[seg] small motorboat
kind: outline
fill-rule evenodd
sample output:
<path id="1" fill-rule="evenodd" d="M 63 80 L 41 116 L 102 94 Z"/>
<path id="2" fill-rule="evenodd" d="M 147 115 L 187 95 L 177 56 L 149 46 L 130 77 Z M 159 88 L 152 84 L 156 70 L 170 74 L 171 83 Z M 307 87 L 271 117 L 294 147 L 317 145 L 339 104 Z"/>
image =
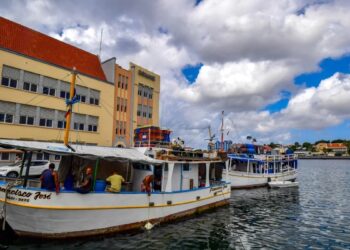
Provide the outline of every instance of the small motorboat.
<path id="1" fill-rule="evenodd" d="M 269 187 L 274 188 L 279 188 L 294 187 L 298 187 L 298 182 L 286 181 L 270 181 L 272 182 L 268 182 Z"/>

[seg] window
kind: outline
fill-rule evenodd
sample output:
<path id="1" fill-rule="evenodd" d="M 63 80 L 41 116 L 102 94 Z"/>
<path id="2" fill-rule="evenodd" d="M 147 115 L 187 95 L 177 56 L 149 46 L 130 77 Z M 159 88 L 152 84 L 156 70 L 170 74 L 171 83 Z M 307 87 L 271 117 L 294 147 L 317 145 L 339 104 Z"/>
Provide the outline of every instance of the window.
<path id="1" fill-rule="evenodd" d="M 99 105 L 99 99 L 90 97 L 90 104 L 97 105 Z"/>
<path id="2" fill-rule="evenodd" d="M 50 127 L 52 127 L 53 123 L 53 120 L 44 118 L 41 118 L 39 122 L 39 126 Z"/>
<path id="3" fill-rule="evenodd" d="M 1 159 L 3 161 L 8 161 L 10 158 L 10 154 L 5 152 L 1 152 L 3 153 L 0 153 Z"/>
<path id="4" fill-rule="evenodd" d="M 138 95 L 141 96 L 142 96 L 142 90 L 140 88 L 138 91 Z"/>
<path id="5" fill-rule="evenodd" d="M 183 171 L 190 171 L 190 167 L 189 164 L 183 164 L 182 168 L 183 166 Z"/>
<path id="6" fill-rule="evenodd" d="M 36 156 L 36 160 L 40 160 L 38 161 L 34 162 L 30 165 L 33 166 L 37 166 L 46 164 L 47 162 L 41 160 L 46 160 L 48 161 L 50 157 L 50 154 L 46 153 L 37 153 Z"/>
<path id="7" fill-rule="evenodd" d="M 54 96 L 55 96 L 55 89 L 54 88 L 44 87 L 43 88 L 43 92 L 42 93 L 47 95 Z"/>
<path id="8" fill-rule="evenodd" d="M 12 79 L 8 77 L 2 77 L 2 82 L 0 83 L 4 86 L 12 87 L 13 88 L 17 88 L 17 83 L 18 81 L 14 79 Z"/>
<path id="9" fill-rule="evenodd" d="M 13 116 L 12 114 L 0 113 L 0 122 L 9 123 L 13 123 Z"/>
<path id="10" fill-rule="evenodd" d="M 141 116 L 141 111 L 138 110 L 137 112 L 137 116 Z"/>
<path id="11" fill-rule="evenodd" d="M 152 113 L 149 113 L 149 117 L 147 118 L 151 119 L 152 117 Z"/>
<path id="12" fill-rule="evenodd" d="M 153 97 L 152 93 L 149 93 L 149 99 L 152 99 Z"/>
<path id="13" fill-rule="evenodd" d="M 92 124 L 88 125 L 88 131 L 97 132 L 97 125 L 90 125 Z"/>
<path id="14" fill-rule="evenodd" d="M 29 91 L 33 92 L 37 92 L 37 85 L 33 83 L 25 82 L 24 81 L 23 88 L 23 89 Z"/>
<path id="15" fill-rule="evenodd" d="M 70 93 L 66 91 L 62 91 L 61 89 L 60 93 L 60 97 L 65 99 L 69 99 L 70 95 Z"/>
<path id="16" fill-rule="evenodd" d="M 50 155 L 48 153 L 44 153 L 44 160 L 49 160 Z"/>
<path id="17" fill-rule="evenodd" d="M 145 112 L 143 112 L 143 117 L 147 117 L 147 113 Z"/>
<path id="18" fill-rule="evenodd" d="M 84 123 L 74 123 L 74 130 L 84 130 Z"/>
<path id="19" fill-rule="evenodd" d="M 82 95 L 77 95 L 77 98 L 81 101 L 79 102 L 85 103 L 86 101 L 86 96 Z"/>
<path id="20" fill-rule="evenodd" d="M 122 87 L 121 86 L 121 82 L 119 80 L 118 82 L 118 88 Z"/>
<path id="21" fill-rule="evenodd" d="M 29 116 L 25 116 L 21 115 L 20 118 L 20 119 L 19 123 L 21 124 L 34 125 L 34 117 Z"/>
<path id="22" fill-rule="evenodd" d="M 36 156 L 37 161 L 38 160 L 42 160 L 43 158 L 43 154 L 41 153 L 37 153 Z"/>
<path id="23" fill-rule="evenodd" d="M 61 156 L 59 155 L 55 155 L 54 159 L 57 161 L 61 160 Z"/>
<path id="24" fill-rule="evenodd" d="M 144 97 L 147 97 L 148 96 L 146 90 L 144 93 Z"/>
<path id="25" fill-rule="evenodd" d="M 66 121 L 60 120 L 59 120 L 57 124 L 57 128 L 62 128 L 62 129 L 66 127 Z"/>
<path id="26" fill-rule="evenodd" d="M 8 86 L 9 86 L 10 79 L 6 77 L 2 77 L 2 80 L 1 85 Z"/>

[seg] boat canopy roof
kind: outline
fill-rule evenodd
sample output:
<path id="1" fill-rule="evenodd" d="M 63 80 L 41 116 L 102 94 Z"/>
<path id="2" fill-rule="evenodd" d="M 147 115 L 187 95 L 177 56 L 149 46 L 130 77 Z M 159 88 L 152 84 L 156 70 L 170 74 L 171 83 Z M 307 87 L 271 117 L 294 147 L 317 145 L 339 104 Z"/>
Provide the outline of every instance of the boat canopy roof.
<path id="1" fill-rule="evenodd" d="M 83 158 L 89 159 L 93 159 L 102 158 L 106 160 L 129 160 L 135 162 L 141 162 L 147 164 L 160 164 L 163 162 L 158 160 L 150 158 L 142 153 L 135 149 L 120 148 L 108 147 L 95 146 L 79 145 L 70 145 L 74 150 L 68 148 L 64 145 L 60 143 L 44 142 L 32 141 L 10 140 L 0 140 L 0 147 L 21 150 L 25 150 L 35 152 L 43 152 L 60 155 L 74 155 Z"/>
<path id="2" fill-rule="evenodd" d="M 235 154 L 228 154 L 228 158 L 236 160 L 244 161 L 248 161 L 249 160 L 251 162 L 263 162 L 265 161 L 255 158 L 249 157 L 248 155 L 240 154 L 241 155 Z"/>

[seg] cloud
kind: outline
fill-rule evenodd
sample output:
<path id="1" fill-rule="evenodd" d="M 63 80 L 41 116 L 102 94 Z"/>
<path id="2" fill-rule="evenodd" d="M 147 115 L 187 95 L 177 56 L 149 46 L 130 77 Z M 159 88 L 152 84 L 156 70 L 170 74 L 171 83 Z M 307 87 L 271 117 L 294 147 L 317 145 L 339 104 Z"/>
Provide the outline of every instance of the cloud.
<path id="1" fill-rule="evenodd" d="M 258 2 L 254 0 L 206 0 L 195 6 L 195 1 L 182 0 L 128 1 L 101 0 L 97 3 L 92 0 L 62 1 L 26 0 L 10 1 L 4 0 L 0 7 L 1 15 L 69 43 L 96 54 L 99 50 L 100 35 L 103 28 L 102 53 L 102 60 L 112 57 L 117 57 L 117 63 L 127 68 L 130 61 L 137 63 L 161 75 L 161 125 L 172 128 L 175 136 L 181 136 L 193 146 L 204 146 L 209 124 L 217 134 L 220 126 L 220 112 L 225 109 L 227 124 L 232 139 L 240 140 L 250 133 L 261 142 L 293 140 L 291 129 L 321 129 L 338 124 L 349 117 L 348 100 L 349 76 L 337 74 L 321 83 L 316 87 L 307 88 L 293 85 L 294 79 L 299 74 L 316 70 L 320 61 L 325 58 L 336 58 L 350 52 L 350 37 L 348 33 L 350 22 L 348 16 L 349 2 L 344 0 L 325 1 L 311 0 L 287 0 Z M 194 84 L 189 84 L 181 74 L 181 69 L 186 65 L 194 65 L 204 63 Z M 286 108 L 278 112 L 262 111 L 266 106 L 279 100 L 284 90 L 291 93 L 290 100 Z"/>

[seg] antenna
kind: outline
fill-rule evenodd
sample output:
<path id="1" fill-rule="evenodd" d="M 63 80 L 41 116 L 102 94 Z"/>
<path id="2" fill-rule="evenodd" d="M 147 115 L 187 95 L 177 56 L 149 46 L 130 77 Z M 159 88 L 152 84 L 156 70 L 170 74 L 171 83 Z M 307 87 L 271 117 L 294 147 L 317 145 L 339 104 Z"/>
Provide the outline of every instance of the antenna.
<path id="1" fill-rule="evenodd" d="M 102 44 L 103 31 L 103 27 L 101 30 L 100 40 L 99 49 L 99 55 L 98 53 L 99 58 L 101 58 Z"/>
<path id="2" fill-rule="evenodd" d="M 224 151 L 224 111 L 222 111 L 222 117 L 221 132 L 221 150 Z"/>

